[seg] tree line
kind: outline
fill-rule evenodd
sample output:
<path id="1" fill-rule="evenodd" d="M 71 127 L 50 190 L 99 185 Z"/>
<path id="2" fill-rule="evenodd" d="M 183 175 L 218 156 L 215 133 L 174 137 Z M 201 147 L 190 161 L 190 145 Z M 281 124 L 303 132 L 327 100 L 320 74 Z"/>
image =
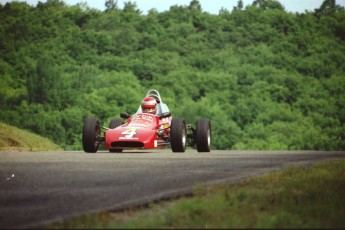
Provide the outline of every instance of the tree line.
<path id="1" fill-rule="evenodd" d="M 23 128 L 48 138 L 67 150 L 80 150 L 83 121 L 87 117 L 98 117 L 105 126 L 122 112 L 135 113 L 147 89 L 157 89 L 175 117 L 184 117 L 187 122 L 194 124 L 198 118 L 206 117 L 212 121 L 213 149 L 301 150 L 345 150 L 345 9 L 332 0 L 324 0 L 318 9 L 301 13 L 288 12 L 278 0 L 256 0 L 244 7 L 242 0 L 231 11 L 223 8 L 216 15 L 204 12 L 198 0 L 192 0 L 188 6 L 174 5 L 162 13 L 152 8 L 146 15 L 131 1 L 125 2 L 121 10 L 115 0 L 106 0 L 104 12 L 89 7 L 84 3 L 68 6 L 61 0 L 48 0 L 31 7 L 25 2 L 13 1 L 0 6 L 0 121 Z"/>

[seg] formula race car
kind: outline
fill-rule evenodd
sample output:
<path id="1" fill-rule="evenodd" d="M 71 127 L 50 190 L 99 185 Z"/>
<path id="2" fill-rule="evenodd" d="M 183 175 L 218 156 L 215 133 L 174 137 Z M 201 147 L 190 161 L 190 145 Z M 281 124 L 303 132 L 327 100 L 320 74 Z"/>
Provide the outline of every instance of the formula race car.
<path id="1" fill-rule="evenodd" d="M 173 152 L 185 152 L 187 146 L 196 147 L 198 152 L 210 152 L 211 148 L 211 122 L 204 118 L 197 120 L 195 128 L 191 124 L 187 124 L 183 118 L 173 118 L 167 105 L 163 103 L 160 95 L 157 90 L 152 89 L 147 92 L 145 98 L 154 98 L 154 103 L 148 101 L 149 105 L 156 105 L 156 110 L 153 114 L 145 111 L 141 105 L 136 113 L 132 115 L 124 112 L 120 114 L 121 119 L 114 119 L 110 121 L 109 127 L 101 126 L 100 121 L 96 118 L 85 118 L 82 134 L 82 142 L 84 151 L 88 153 L 95 153 L 101 144 L 111 152 L 121 152 L 127 149 L 150 149 L 170 147 Z"/>

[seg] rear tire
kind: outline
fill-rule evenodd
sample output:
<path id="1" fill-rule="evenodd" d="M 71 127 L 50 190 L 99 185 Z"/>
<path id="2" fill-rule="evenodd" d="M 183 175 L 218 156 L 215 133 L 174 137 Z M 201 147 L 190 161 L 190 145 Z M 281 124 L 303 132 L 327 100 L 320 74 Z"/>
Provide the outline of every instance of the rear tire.
<path id="1" fill-rule="evenodd" d="M 99 121 L 95 118 L 86 118 L 84 122 L 82 137 L 83 148 L 85 152 L 90 153 L 96 153 L 98 149 L 99 145 L 100 137 L 100 125 Z"/>
<path id="2" fill-rule="evenodd" d="M 112 129 L 113 129 L 125 123 L 124 122 L 122 119 L 113 119 L 109 124 L 109 128 Z"/>
<path id="3" fill-rule="evenodd" d="M 211 122 L 207 119 L 199 119 L 196 124 L 196 141 L 197 151 L 200 152 L 210 152 L 211 150 Z"/>
<path id="4" fill-rule="evenodd" d="M 112 129 L 113 129 L 125 123 L 124 122 L 122 119 L 114 119 L 110 121 L 109 128 Z M 123 149 L 109 149 L 109 152 L 115 153 L 119 153 L 123 151 Z"/>
<path id="5" fill-rule="evenodd" d="M 173 152 L 185 152 L 186 148 L 186 126 L 185 122 L 183 118 L 173 118 L 171 122 L 170 134 L 171 142 L 171 147 Z"/>

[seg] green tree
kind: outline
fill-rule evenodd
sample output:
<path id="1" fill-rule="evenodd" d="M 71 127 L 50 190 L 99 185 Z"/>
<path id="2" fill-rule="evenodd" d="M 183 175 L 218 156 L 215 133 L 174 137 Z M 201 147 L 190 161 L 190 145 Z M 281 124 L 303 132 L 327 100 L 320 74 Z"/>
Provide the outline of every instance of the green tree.
<path id="1" fill-rule="evenodd" d="M 325 0 L 315 12 L 287 13 L 280 2 L 272 0 L 258 0 L 245 7 L 240 0 L 232 11 L 221 9 L 218 15 L 202 12 L 201 2 L 193 0 L 186 6 L 174 5 L 162 13 L 153 8 L 144 16 L 134 2 L 125 2 L 123 9 L 119 9 L 115 0 L 107 0 L 105 12 L 89 8 L 85 2 L 70 7 L 60 0 L 51 0 L 46 2 L 40 2 L 34 7 L 22 2 L 9 2 L 0 6 L 0 120 L 30 130 L 47 137 L 67 149 L 81 149 L 80 137 L 83 120 L 88 116 L 98 117 L 104 127 L 121 112 L 135 113 L 144 95 L 151 88 L 159 90 L 175 117 L 184 117 L 188 123 L 194 124 L 201 117 L 210 118 L 212 125 L 213 149 L 292 149 L 345 150 L 344 74 L 345 70 L 345 9 L 332 0 Z"/>
<path id="2" fill-rule="evenodd" d="M 106 0 L 105 3 L 106 11 L 113 10 L 117 10 L 118 8 L 118 1 L 116 0 Z"/>

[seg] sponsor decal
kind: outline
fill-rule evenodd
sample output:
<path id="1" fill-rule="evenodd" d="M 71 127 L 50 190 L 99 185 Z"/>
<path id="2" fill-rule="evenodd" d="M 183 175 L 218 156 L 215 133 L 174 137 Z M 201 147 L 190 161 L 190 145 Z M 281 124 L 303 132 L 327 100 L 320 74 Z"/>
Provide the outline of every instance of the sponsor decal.
<path id="1" fill-rule="evenodd" d="M 148 125 L 144 124 L 130 124 L 126 127 L 133 127 L 131 128 L 138 127 L 138 128 L 141 127 L 145 127 Z"/>
<path id="2" fill-rule="evenodd" d="M 150 115 L 141 114 L 141 115 L 137 117 L 141 117 L 141 119 L 146 120 L 152 122 L 154 121 L 153 117 Z"/>
<path id="3" fill-rule="evenodd" d="M 154 119 L 153 115 L 145 114 L 137 114 L 136 116 L 132 118 L 130 125 L 131 126 L 149 126 L 153 124 L 155 120 Z"/>
<path id="4" fill-rule="evenodd" d="M 123 137 L 119 137 L 119 140 L 138 140 L 139 138 Z"/>

